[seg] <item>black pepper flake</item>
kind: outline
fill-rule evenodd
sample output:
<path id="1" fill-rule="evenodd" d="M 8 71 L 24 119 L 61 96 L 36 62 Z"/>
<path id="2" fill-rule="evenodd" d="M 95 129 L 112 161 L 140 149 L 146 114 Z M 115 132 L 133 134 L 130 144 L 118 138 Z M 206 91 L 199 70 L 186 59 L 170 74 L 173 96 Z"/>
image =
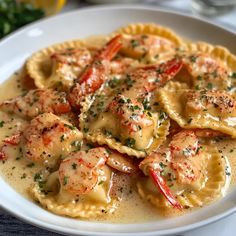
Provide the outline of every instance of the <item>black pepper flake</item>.
<path id="1" fill-rule="evenodd" d="M 236 79 L 236 72 L 233 72 L 231 76 L 231 78 Z"/>
<path id="2" fill-rule="evenodd" d="M 21 177 L 21 179 L 25 179 L 27 175 L 25 174 L 27 173 L 23 173 Z"/>
<path id="3" fill-rule="evenodd" d="M 26 165 L 28 166 L 27 167 L 31 168 L 35 166 L 35 164 L 34 163 L 30 163 Z"/>
<path id="4" fill-rule="evenodd" d="M 72 169 L 76 170 L 77 168 L 77 164 L 75 163 L 72 164 Z"/>
<path id="5" fill-rule="evenodd" d="M 125 145 L 132 148 L 135 146 L 135 141 L 136 143 L 135 139 L 131 138 L 127 138 L 126 140 L 125 138 Z"/>

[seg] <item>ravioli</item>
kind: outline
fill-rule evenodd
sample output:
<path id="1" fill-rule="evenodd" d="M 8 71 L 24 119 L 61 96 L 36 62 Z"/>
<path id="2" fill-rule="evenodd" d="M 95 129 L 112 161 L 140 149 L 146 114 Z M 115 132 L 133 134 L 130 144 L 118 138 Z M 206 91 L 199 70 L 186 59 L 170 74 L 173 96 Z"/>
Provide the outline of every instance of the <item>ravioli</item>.
<path id="1" fill-rule="evenodd" d="M 192 88 L 197 90 L 206 88 L 211 89 L 215 89 L 224 90 L 230 93 L 235 93 L 235 81 L 236 61 L 236 57 L 232 54 L 225 48 L 220 46 L 215 46 L 202 42 L 198 42 L 196 43 L 187 43 L 185 50 L 179 53 L 179 55 L 182 59 L 184 64 L 182 71 L 176 77 L 178 81 L 188 83 Z"/>
<path id="2" fill-rule="evenodd" d="M 91 54 L 89 50 L 85 46 L 85 42 L 81 40 L 75 41 L 70 41 L 55 45 L 41 50 L 32 55 L 28 60 L 26 64 L 27 73 L 32 77 L 34 81 L 37 88 L 57 88 L 65 90 L 68 90 L 73 84 L 74 79 L 76 79 L 84 68 L 91 60 Z"/>
<path id="3" fill-rule="evenodd" d="M 161 110 L 150 110 L 151 97 L 137 99 L 135 98 L 138 93 L 136 89 L 133 95 L 131 92 L 129 83 L 126 78 L 122 81 L 121 79 L 116 88 L 111 88 L 107 87 L 90 97 L 84 102 L 82 112 L 80 116 L 80 127 L 86 138 L 90 141 L 108 145 L 109 147 L 118 151 L 132 156 L 143 157 L 148 153 L 160 146 L 167 136 L 169 127 L 169 120 L 165 113 Z M 128 83 L 128 90 L 124 90 L 122 94 L 120 92 L 123 87 L 126 88 Z M 131 97 L 135 94 L 134 98 Z"/>
<path id="4" fill-rule="evenodd" d="M 198 184 L 194 183 L 186 188 L 186 186 L 182 186 L 182 192 L 181 190 L 181 186 L 176 185 L 175 180 L 171 180 L 171 187 L 170 187 L 175 194 L 177 199 L 182 206 L 187 209 L 202 206 L 207 204 L 212 201 L 217 199 L 222 196 L 223 189 L 226 188 L 229 182 L 225 173 L 226 168 L 227 164 L 227 157 L 221 156 L 216 148 L 210 145 L 202 145 L 202 149 L 201 149 L 203 153 L 198 156 L 202 165 L 202 177 L 197 180 Z M 162 196 L 148 177 L 137 183 L 138 191 L 141 197 L 145 200 L 149 201 L 158 208 L 161 209 L 163 214 L 165 214 L 171 206 L 169 202 Z"/>
<path id="5" fill-rule="evenodd" d="M 29 78 L 33 80 L 36 86 L 21 86 L 21 76 L 14 82 L 0 88 L 3 99 L 9 99 L 0 103 L 0 118 L 1 138 L 0 155 L 2 172 L 21 192 L 25 192 L 45 209 L 59 215 L 84 219 L 127 223 L 131 222 L 158 219 L 156 207 L 161 215 L 188 213 L 187 209 L 201 207 L 222 197 L 226 191 L 230 182 L 235 184 L 234 171 L 231 179 L 230 164 L 235 172 L 236 165 L 233 156 L 236 145 L 236 57 L 223 47 L 201 42 L 189 43 L 168 28 L 148 23 L 134 23 L 120 28 L 106 36 L 94 36 L 81 40 L 70 41 L 50 46 L 33 54 L 26 63 L 26 82 L 31 85 Z M 23 95 L 9 100 L 16 92 Z M 11 92 L 5 95 L 5 91 Z"/>
<path id="6" fill-rule="evenodd" d="M 201 128 L 199 129 L 208 128 L 214 130 L 216 130 L 234 137 L 236 136 L 236 101 L 234 96 L 229 94 L 225 91 L 211 90 L 196 90 L 186 89 L 186 85 L 177 83 L 179 82 L 172 82 L 165 87 L 159 90 L 158 94 L 160 101 L 164 108 L 167 114 L 174 120 L 183 128 L 191 129 L 196 128 Z"/>
<path id="7" fill-rule="evenodd" d="M 162 63 L 171 59 L 178 53 L 178 51 L 183 49 L 184 45 L 181 39 L 174 32 L 169 29 L 157 25 L 151 24 L 131 24 L 127 26 L 119 29 L 115 32 L 123 35 L 122 43 L 123 41 L 123 46 L 120 51 L 123 55 L 136 59 L 138 59 L 141 63 L 148 64 Z"/>
<path id="8" fill-rule="evenodd" d="M 71 152 L 75 151 L 80 150 L 82 143 L 83 136 L 81 132 L 69 122 L 50 113 L 45 113 L 38 116 L 31 120 L 30 124 L 27 125 L 22 134 L 20 140 L 21 150 L 24 157 L 34 163 L 45 166 L 45 167 L 56 168 L 62 158 L 64 158 Z"/>
<path id="9" fill-rule="evenodd" d="M 61 215 L 78 218 L 87 218 L 96 217 L 96 216 L 114 212 L 116 210 L 118 202 L 117 200 L 113 199 L 109 196 L 109 192 L 111 187 L 112 171 L 106 166 L 102 168 L 101 167 L 98 183 L 92 191 L 87 194 L 81 195 L 73 195 L 64 190 L 62 185 L 59 184 L 58 175 L 58 171 L 51 174 L 47 179 L 45 185 L 35 184 L 31 191 L 33 198 L 40 203 L 43 207 L 56 214 Z"/>

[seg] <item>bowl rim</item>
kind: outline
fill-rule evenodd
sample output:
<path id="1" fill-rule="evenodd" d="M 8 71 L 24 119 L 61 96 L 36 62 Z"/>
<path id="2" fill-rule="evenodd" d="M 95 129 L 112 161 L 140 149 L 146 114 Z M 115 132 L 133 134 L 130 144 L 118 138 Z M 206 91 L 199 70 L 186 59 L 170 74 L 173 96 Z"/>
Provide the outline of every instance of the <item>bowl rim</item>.
<path id="1" fill-rule="evenodd" d="M 35 226 L 41 228 L 54 232 L 62 234 L 77 235 L 96 235 L 94 236 L 103 235 L 144 235 L 156 235 L 175 234 L 184 232 L 192 230 L 206 225 L 220 220 L 236 212 L 236 206 L 231 208 L 227 210 L 222 213 L 219 213 L 213 216 L 188 225 L 176 227 L 171 229 L 164 229 L 155 231 L 128 233 L 99 232 L 79 230 L 75 229 L 67 228 L 42 221 L 30 217 L 23 213 L 15 211 L 13 207 L 4 205 L 0 197 L 0 207 L 10 214 L 23 221 L 30 224 Z M 236 36 L 236 32 L 221 25 L 218 25 L 210 20 L 186 13 L 181 13 L 176 11 L 172 9 L 165 9 L 155 6 L 155 8 L 151 6 L 136 4 L 113 4 L 111 5 L 87 6 L 80 9 L 73 10 L 62 14 L 48 17 L 29 24 L 19 29 L 0 40 L 0 46 L 2 46 L 10 40 L 16 36 L 22 34 L 30 28 L 38 25 L 38 24 L 50 22 L 52 19 L 59 18 L 65 18 L 69 15 L 76 14 L 82 12 L 104 11 L 115 10 L 123 10 L 123 9 L 151 11 L 174 15 L 180 17 L 184 16 L 190 19 L 194 19 L 214 27 L 219 28 L 224 31 L 230 33 L 234 36 Z M 127 224 L 116 224 L 117 226 L 122 225 L 129 225 Z M 94 222 L 94 224 L 102 224 L 100 223 Z M 108 225 L 111 224 L 113 223 L 104 223 Z M 133 225 L 138 223 L 134 223 Z"/>

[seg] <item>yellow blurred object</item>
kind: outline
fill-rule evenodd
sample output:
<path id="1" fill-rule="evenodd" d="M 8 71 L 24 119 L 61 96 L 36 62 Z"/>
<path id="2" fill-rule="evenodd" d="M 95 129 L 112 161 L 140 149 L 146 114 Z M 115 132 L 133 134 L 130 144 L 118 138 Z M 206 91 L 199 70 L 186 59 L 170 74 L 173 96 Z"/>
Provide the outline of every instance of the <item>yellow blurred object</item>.
<path id="1" fill-rule="evenodd" d="M 66 0 L 22 0 L 20 1 L 25 3 L 29 3 L 33 4 L 35 7 L 40 8 L 41 8 L 46 11 L 44 12 L 48 15 L 51 15 L 56 13 L 60 11 L 62 9 L 66 2 Z"/>

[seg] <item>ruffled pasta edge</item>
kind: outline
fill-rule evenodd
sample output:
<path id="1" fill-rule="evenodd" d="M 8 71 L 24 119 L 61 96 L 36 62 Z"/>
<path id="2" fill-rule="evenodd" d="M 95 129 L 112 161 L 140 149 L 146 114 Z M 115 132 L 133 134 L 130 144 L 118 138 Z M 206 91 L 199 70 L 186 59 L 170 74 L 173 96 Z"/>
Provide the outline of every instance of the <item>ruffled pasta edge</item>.
<path id="1" fill-rule="evenodd" d="M 186 43 L 185 45 L 185 49 L 186 51 L 191 53 L 194 52 L 200 52 L 205 53 L 221 61 L 222 62 L 233 71 L 236 70 L 236 56 L 231 53 L 228 49 L 222 46 L 217 45 L 215 46 L 205 42 L 198 42 L 194 43 Z"/>
<path id="2" fill-rule="evenodd" d="M 44 88 L 46 87 L 45 80 L 47 79 L 42 71 L 40 67 L 44 64 L 51 63 L 49 62 L 50 56 L 51 54 L 64 49 L 71 48 L 76 48 L 85 47 L 86 45 L 84 41 L 82 40 L 76 40 L 72 41 L 68 41 L 50 46 L 34 53 L 27 61 L 26 64 L 26 68 L 27 72 L 29 75 L 34 80 L 36 87 L 40 88 Z"/>
<path id="3" fill-rule="evenodd" d="M 52 196 L 47 195 L 43 194 L 37 184 L 35 184 L 30 190 L 30 192 L 34 200 L 40 203 L 41 206 L 46 209 L 58 215 L 67 216 L 75 218 L 89 218 L 98 216 L 104 213 L 105 212 L 109 214 L 115 211 L 117 207 L 117 201 L 113 200 L 109 203 L 105 205 L 106 204 L 97 203 L 85 202 L 81 202 L 62 204 L 57 203 L 56 199 Z"/>
<path id="4" fill-rule="evenodd" d="M 118 142 L 113 138 L 109 138 L 103 134 L 99 131 L 92 134 L 91 134 L 84 132 L 85 125 L 84 121 L 86 120 L 86 113 L 88 110 L 90 106 L 90 99 L 87 97 L 84 102 L 81 103 L 82 108 L 80 116 L 80 128 L 81 132 L 83 132 L 85 138 L 89 141 L 94 143 L 98 143 L 100 145 L 106 145 L 110 147 L 111 149 L 115 149 L 121 153 L 126 154 L 130 156 L 134 156 L 138 158 L 142 158 L 146 156 L 150 151 L 157 148 L 165 141 L 166 137 L 169 133 L 169 129 L 170 123 L 169 119 L 165 120 L 162 125 L 158 128 L 159 138 L 158 138 L 154 141 L 153 142 L 150 148 L 151 150 L 148 149 L 144 151 L 139 151 L 124 145 L 119 142 Z"/>
<path id="5" fill-rule="evenodd" d="M 132 35 L 141 34 L 147 34 L 159 36 L 167 39 L 173 42 L 175 45 L 180 46 L 184 46 L 183 40 L 173 31 L 170 29 L 166 27 L 161 26 L 153 23 L 133 23 L 129 24 L 116 30 L 113 34 L 128 34 Z"/>
<path id="6" fill-rule="evenodd" d="M 183 207 L 187 209 L 189 208 L 200 207 L 218 199 L 222 196 L 222 189 L 226 187 L 227 183 L 226 178 L 225 169 L 227 161 L 226 162 L 226 157 L 222 158 L 218 151 L 215 147 L 208 145 L 207 148 L 207 152 L 211 154 L 211 157 L 207 165 L 208 176 L 208 180 L 204 188 L 198 191 L 191 192 L 183 194 L 176 196 L 177 200 Z M 138 182 L 137 185 L 138 192 L 142 199 L 148 201 L 159 209 L 164 211 L 172 208 L 169 202 L 161 195 L 157 195 L 145 189 L 145 186 L 140 182 Z"/>

